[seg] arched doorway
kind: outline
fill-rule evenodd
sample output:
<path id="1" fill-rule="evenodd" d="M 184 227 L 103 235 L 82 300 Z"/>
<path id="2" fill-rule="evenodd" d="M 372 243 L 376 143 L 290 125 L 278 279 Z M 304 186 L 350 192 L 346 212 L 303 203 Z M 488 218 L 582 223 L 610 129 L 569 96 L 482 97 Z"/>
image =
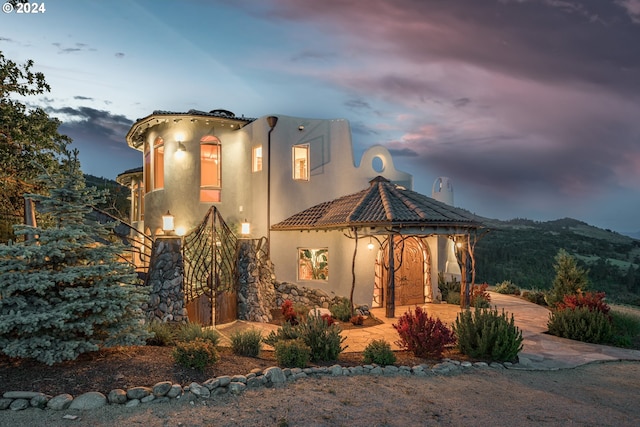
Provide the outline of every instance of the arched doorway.
<path id="1" fill-rule="evenodd" d="M 394 236 L 395 303 L 396 306 L 421 304 L 431 301 L 432 293 L 430 275 L 430 254 L 428 246 L 421 238 L 413 236 Z M 382 246 L 376 259 L 373 307 L 383 307 L 389 278 L 388 239 Z"/>

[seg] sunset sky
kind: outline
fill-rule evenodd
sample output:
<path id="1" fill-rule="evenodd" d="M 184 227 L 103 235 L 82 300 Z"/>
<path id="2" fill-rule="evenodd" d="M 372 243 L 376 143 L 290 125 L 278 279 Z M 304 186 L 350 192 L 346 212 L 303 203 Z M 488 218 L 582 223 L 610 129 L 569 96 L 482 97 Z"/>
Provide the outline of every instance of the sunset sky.
<path id="1" fill-rule="evenodd" d="M 313 118 L 345 118 L 351 122 L 356 160 L 367 146 L 383 143 L 395 156 L 396 167 L 414 175 L 414 190 L 429 195 L 435 178 L 449 176 L 455 188 L 455 204 L 483 216 L 502 219 L 518 217 L 543 220 L 571 217 L 620 232 L 640 232 L 640 0 L 297 0 L 183 1 L 141 0 L 79 1 L 46 0 L 44 14 L 0 13 L 0 49 L 7 58 L 21 63 L 31 58 L 53 88 L 49 94 L 28 100 L 65 122 L 59 131 L 73 138 L 86 173 L 113 178 L 124 170 L 141 165 L 141 154 L 127 147 L 124 136 L 134 121 L 157 110 L 176 111 L 226 109 L 250 117 L 279 114 Z"/>

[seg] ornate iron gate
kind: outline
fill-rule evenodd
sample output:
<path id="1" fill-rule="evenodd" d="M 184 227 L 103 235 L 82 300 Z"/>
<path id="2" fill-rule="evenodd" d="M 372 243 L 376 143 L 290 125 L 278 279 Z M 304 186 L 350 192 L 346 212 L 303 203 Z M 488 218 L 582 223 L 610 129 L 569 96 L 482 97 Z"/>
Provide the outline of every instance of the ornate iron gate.
<path id="1" fill-rule="evenodd" d="M 196 228 L 184 237 L 183 246 L 184 272 L 184 293 L 190 320 L 206 325 L 225 323 L 236 319 L 237 313 L 237 292 L 235 284 L 235 269 L 236 247 L 237 238 L 224 221 L 216 206 L 210 208 L 203 220 Z"/>

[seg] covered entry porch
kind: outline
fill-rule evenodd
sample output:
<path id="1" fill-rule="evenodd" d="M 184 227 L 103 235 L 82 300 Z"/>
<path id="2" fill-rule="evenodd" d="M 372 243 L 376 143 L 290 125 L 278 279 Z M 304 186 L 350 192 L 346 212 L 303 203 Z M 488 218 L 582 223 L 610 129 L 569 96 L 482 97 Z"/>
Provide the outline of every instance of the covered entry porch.
<path id="1" fill-rule="evenodd" d="M 350 257 L 331 258 L 330 266 L 340 262 L 339 271 L 346 272 L 345 263 L 351 263 L 351 287 L 349 296 L 353 304 L 355 286 L 362 287 L 372 286 L 372 307 L 385 307 L 385 317 L 394 318 L 396 305 L 419 304 L 438 301 L 437 273 L 451 271 L 451 265 L 455 263 L 462 284 L 461 297 L 461 306 L 468 306 L 470 285 L 473 281 L 474 271 L 473 249 L 481 224 L 467 212 L 394 184 L 379 175 L 371 181 L 367 189 L 309 208 L 273 226 L 273 231 L 311 231 L 340 232 L 347 238 L 339 249 L 341 254 L 351 253 Z M 359 254 L 365 246 L 370 251 L 377 250 L 373 263 L 370 256 Z M 373 277 L 373 285 L 368 282 Z"/>

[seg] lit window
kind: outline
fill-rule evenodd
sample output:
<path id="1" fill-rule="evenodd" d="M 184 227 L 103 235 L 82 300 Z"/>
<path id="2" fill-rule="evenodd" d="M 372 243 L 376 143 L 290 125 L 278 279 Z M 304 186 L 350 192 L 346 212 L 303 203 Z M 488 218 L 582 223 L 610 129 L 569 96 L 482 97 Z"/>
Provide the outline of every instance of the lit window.
<path id="1" fill-rule="evenodd" d="M 200 192 L 200 202 L 221 202 L 221 161 L 221 147 L 219 139 L 214 136 L 206 136 L 201 139 L 200 148 L 201 169 Z"/>
<path id="2" fill-rule="evenodd" d="M 153 181 L 153 189 L 162 189 L 164 186 L 164 142 L 162 138 L 158 137 L 154 142 L 154 147 L 153 149 L 154 155 L 153 159 L 154 163 L 153 168 L 154 172 Z"/>
<path id="3" fill-rule="evenodd" d="M 328 280 L 328 249 L 326 248 L 315 249 L 305 248 L 298 248 L 298 280 Z"/>
<path id="4" fill-rule="evenodd" d="M 253 148 L 252 157 L 252 172 L 257 172 L 262 170 L 262 161 L 263 157 L 262 152 L 262 146 L 258 146 Z"/>
<path id="5" fill-rule="evenodd" d="M 309 181 L 309 145 L 294 145 L 292 150 L 293 164 L 293 180 L 302 180 Z"/>

